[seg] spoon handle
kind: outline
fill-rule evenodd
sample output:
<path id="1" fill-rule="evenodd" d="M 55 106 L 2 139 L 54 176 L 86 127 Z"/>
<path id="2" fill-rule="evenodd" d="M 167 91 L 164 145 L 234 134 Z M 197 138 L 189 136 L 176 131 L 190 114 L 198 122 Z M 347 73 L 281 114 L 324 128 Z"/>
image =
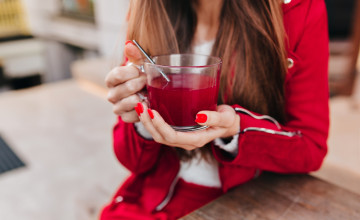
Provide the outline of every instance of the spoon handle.
<path id="1" fill-rule="evenodd" d="M 136 40 L 132 40 L 132 41 L 145 56 L 149 61 L 150 62 L 153 64 L 155 64 L 155 63 L 150 57 L 144 50 L 137 42 Z M 170 79 L 168 77 L 162 70 L 158 69 L 158 70 L 161 74 L 166 80 L 168 82 L 170 82 Z"/>

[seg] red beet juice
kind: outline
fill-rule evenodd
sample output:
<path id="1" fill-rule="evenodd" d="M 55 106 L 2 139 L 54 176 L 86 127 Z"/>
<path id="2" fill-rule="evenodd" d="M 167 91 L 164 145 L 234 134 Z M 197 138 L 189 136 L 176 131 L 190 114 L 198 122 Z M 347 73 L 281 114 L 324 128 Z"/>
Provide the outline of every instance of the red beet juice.
<path id="1" fill-rule="evenodd" d="M 195 121 L 196 115 L 199 111 L 206 110 L 216 110 L 217 102 L 218 86 L 217 79 L 206 75 L 196 74 L 168 74 L 170 81 L 168 84 L 162 76 L 153 79 L 147 87 L 149 100 L 151 108 L 159 112 L 159 113 L 168 124 L 175 126 L 191 126 L 198 125 Z"/>

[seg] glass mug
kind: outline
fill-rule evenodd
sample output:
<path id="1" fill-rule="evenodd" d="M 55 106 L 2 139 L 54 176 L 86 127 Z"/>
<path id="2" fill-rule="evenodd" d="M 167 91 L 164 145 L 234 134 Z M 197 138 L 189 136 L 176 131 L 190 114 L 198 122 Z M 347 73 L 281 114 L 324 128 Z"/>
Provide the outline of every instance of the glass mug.
<path id="1" fill-rule="evenodd" d="M 199 111 L 206 110 L 215 111 L 217 104 L 221 66 L 222 62 L 220 58 L 211 56 L 192 54 L 172 54 L 168 55 L 153 56 L 154 65 L 146 60 L 142 67 L 147 77 L 147 93 L 146 97 L 150 108 L 156 110 L 171 127 L 178 131 L 192 131 L 206 128 L 208 126 L 201 126 L 195 122 L 196 115 Z M 169 82 L 162 76 L 161 72 L 167 76 L 170 80 Z"/>

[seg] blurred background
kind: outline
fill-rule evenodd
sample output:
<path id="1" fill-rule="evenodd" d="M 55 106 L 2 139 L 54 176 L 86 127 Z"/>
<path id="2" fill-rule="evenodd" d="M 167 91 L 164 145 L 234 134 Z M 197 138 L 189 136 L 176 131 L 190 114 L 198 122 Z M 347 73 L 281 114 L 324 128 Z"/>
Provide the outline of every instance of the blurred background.
<path id="1" fill-rule="evenodd" d="M 118 164 L 112 152 L 112 142 L 111 131 L 116 118 L 112 112 L 112 106 L 107 103 L 104 77 L 111 68 L 120 62 L 126 34 L 126 18 L 129 0 L 0 0 L 0 219 L 40 219 L 97 219 L 99 210 L 110 198 L 128 172 Z M 329 15 L 330 47 L 331 52 L 329 68 L 331 123 L 329 142 L 329 153 L 320 171 L 311 174 L 356 193 L 360 194 L 360 80 L 359 76 L 360 8 L 360 0 L 326 0 Z"/>

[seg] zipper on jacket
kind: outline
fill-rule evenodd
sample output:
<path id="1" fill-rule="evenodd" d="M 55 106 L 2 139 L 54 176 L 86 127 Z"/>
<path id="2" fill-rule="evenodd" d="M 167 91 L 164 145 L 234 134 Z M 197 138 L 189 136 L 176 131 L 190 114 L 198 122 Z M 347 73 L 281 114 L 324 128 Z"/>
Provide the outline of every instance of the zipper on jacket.
<path id="1" fill-rule="evenodd" d="M 237 112 L 243 113 L 248 115 L 256 119 L 261 120 L 267 120 L 273 123 L 277 126 L 278 129 L 281 129 L 281 127 L 278 121 L 272 117 L 268 115 L 264 115 L 258 116 L 245 109 L 237 107 L 236 107 L 233 109 Z"/>
<path id="2" fill-rule="evenodd" d="M 246 128 L 242 131 L 239 133 L 244 133 L 250 131 L 255 131 L 267 133 L 272 134 L 285 136 L 290 137 L 298 136 L 302 136 L 300 131 L 291 132 L 281 131 L 276 131 L 271 129 L 263 128 L 253 127 L 250 127 Z"/>
<path id="3" fill-rule="evenodd" d="M 178 175 L 174 178 L 174 179 L 170 186 L 169 191 L 167 195 L 164 199 L 155 209 L 157 211 L 159 211 L 163 209 L 169 202 L 173 195 L 175 187 L 177 183 L 179 178 Z"/>
<path id="4" fill-rule="evenodd" d="M 272 134 L 286 136 L 291 137 L 298 136 L 302 136 L 301 131 L 295 131 L 291 132 L 285 131 L 276 131 L 271 129 L 255 127 L 248 127 L 241 131 L 240 132 L 240 133 L 244 133 L 248 131 L 257 131 Z M 277 120 L 272 117 L 268 115 L 264 115 L 258 116 L 245 109 L 237 107 L 236 107 L 233 109 L 237 112 L 243 113 L 248 115 L 252 117 L 253 118 L 260 120 L 265 120 L 269 121 L 273 123 L 277 126 L 277 128 L 281 130 L 281 126 Z"/>

